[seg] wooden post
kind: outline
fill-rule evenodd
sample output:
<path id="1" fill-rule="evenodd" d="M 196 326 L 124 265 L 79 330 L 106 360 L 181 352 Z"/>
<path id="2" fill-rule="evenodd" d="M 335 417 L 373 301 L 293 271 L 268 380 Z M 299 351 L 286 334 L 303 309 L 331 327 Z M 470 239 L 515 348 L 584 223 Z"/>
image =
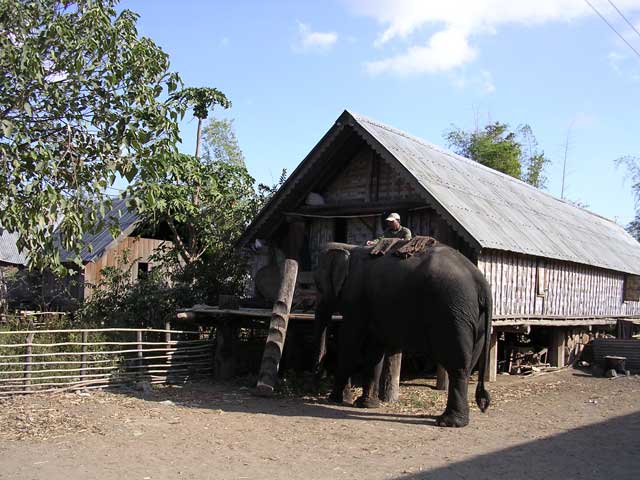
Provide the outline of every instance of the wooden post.
<path id="1" fill-rule="evenodd" d="M 88 346 L 86 345 L 88 342 L 88 331 L 84 330 L 81 335 L 81 342 L 84 344 L 82 345 L 81 366 L 80 379 L 82 381 L 86 379 L 87 369 L 87 356 Z"/>
<path id="2" fill-rule="evenodd" d="M 449 381 L 447 371 L 438 363 L 436 374 L 436 390 L 442 390 L 444 391 L 448 390 Z"/>
<path id="3" fill-rule="evenodd" d="M 298 269 L 298 261 L 291 259 L 286 259 L 284 265 L 280 289 L 272 311 L 272 315 L 270 327 L 263 355 L 260 373 L 257 388 L 258 393 L 262 395 L 271 395 L 277 381 L 277 375 L 286 337 L 290 310 L 293 298 Z"/>
<path id="4" fill-rule="evenodd" d="M 485 381 L 491 382 L 495 382 L 497 379 L 498 353 L 498 347 L 497 334 L 494 330 L 490 338 L 489 362 L 485 369 Z"/>
<path id="5" fill-rule="evenodd" d="M 278 371 L 286 337 L 289 317 L 291 307 L 297 279 L 299 254 L 304 241 L 305 223 L 297 221 L 289 224 L 289 230 L 284 242 L 283 248 L 286 258 L 282 270 L 280 287 L 273 307 L 270 327 L 264 351 L 256 389 L 257 395 L 269 396 L 273 393 L 277 380 Z"/>
<path id="6" fill-rule="evenodd" d="M 139 367 L 142 367 L 144 363 L 143 364 L 143 359 L 142 330 L 138 330 L 136 331 L 137 353 L 137 363 Z M 144 369 L 140 368 L 138 372 L 142 375 L 143 374 L 142 370 Z"/>
<path id="7" fill-rule="evenodd" d="M 401 351 L 388 351 L 385 354 L 379 389 L 379 399 L 384 402 L 395 402 L 399 400 L 399 396 L 400 390 L 399 385 L 401 369 L 402 353 Z"/>
<path id="8" fill-rule="evenodd" d="M 563 328 L 552 328 L 551 340 L 551 344 L 549 350 L 549 361 L 552 366 L 561 368 L 565 366 L 565 347 L 566 337 L 565 332 Z"/>
<path id="9" fill-rule="evenodd" d="M 32 357 L 32 344 L 34 336 L 34 333 L 29 333 L 26 338 L 26 344 L 25 353 L 26 353 L 24 369 L 24 384 L 27 388 L 31 383 Z M 31 322 L 29 324 L 29 328 L 33 328 Z"/>
<path id="10" fill-rule="evenodd" d="M 216 328 L 215 350 L 214 363 L 214 378 L 218 380 L 229 380 L 235 376 L 236 364 L 236 360 L 235 355 L 237 350 L 238 334 L 238 328 L 233 325 L 233 320 L 229 318 L 223 318 L 218 321 Z"/>
<path id="11" fill-rule="evenodd" d="M 165 322 L 165 330 L 167 330 L 165 333 L 165 341 L 167 344 L 167 349 L 171 348 L 171 339 L 172 341 L 170 329 L 171 331 L 171 324 L 169 321 Z"/>

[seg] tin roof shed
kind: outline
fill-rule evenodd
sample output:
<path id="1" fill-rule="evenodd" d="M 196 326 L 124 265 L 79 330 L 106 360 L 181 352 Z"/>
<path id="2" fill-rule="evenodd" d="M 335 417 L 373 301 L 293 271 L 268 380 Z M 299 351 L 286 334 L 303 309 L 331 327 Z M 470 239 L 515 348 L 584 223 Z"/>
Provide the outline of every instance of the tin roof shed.
<path id="1" fill-rule="evenodd" d="M 332 145 L 339 138 L 351 135 L 358 136 L 386 161 L 397 164 L 420 185 L 425 200 L 435 208 L 459 231 L 472 241 L 478 249 L 493 249 L 583 264 L 628 273 L 640 275 L 640 244 L 615 222 L 566 202 L 514 178 L 368 118 L 345 111 L 322 139 L 292 174 L 280 190 L 263 209 L 246 231 L 241 243 L 258 237 L 266 224 L 282 221 L 282 205 L 291 206 L 291 200 L 303 185 L 311 185 L 315 174 L 322 170 L 323 161 L 328 163 Z"/>

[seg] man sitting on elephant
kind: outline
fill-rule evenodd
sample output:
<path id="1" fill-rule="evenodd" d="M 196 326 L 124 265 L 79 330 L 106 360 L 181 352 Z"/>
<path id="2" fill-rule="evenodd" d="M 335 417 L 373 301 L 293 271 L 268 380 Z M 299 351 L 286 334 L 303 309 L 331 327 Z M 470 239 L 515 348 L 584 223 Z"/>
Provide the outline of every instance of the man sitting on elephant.
<path id="1" fill-rule="evenodd" d="M 394 212 L 390 214 L 385 220 L 386 224 L 386 227 L 381 238 L 396 238 L 400 239 L 409 240 L 412 238 L 412 233 L 409 228 L 402 226 L 400 222 L 401 218 L 399 214 Z M 375 240 L 369 241 L 368 240 L 367 245 L 374 245 L 379 239 Z"/>

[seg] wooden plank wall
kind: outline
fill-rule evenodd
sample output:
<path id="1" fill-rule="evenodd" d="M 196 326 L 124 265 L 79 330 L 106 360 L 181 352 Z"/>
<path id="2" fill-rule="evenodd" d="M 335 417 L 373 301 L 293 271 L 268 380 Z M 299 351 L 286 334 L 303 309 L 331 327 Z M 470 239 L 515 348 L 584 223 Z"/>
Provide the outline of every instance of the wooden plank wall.
<path id="1" fill-rule="evenodd" d="M 386 201 L 414 199 L 420 195 L 407 181 L 405 176 L 397 168 L 391 165 L 378 156 L 368 147 L 364 146 L 352 159 L 346 159 L 345 166 L 330 184 L 321 192 L 327 203 L 335 204 L 346 201 Z"/>
<path id="2" fill-rule="evenodd" d="M 482 252 L 478 260 L 478 266 L 490 283 L 493 293 L 494 315 L 524 316 L 531 315 L 570 316 L 591 316 L 640 314 L 640 302 L 622 302 L 625 275 L 623 273 L 567 262 L 544 259 L 508 252 L 487 250 Z"/>
<path id="3" fill-rule="evenodd" d="M 84 294 L 86 299 L 90 298 L 93 286 L 101 282 L 102 277 L 101 273 L 103 268 L 108 267 L 116 267 L 126 249 L 128 257 L 129 264 L 134 263 L 133 267 L 130 272 L 132 280 L 137 278 L 138 274 L 137 266 L 139 262 L 153 263 L 148 258 L 164 243 L 168 242 L 164 240 L 159 240 L 136 237 L 127 237 L 109 248 L 105 252 L 101 257 L 94 261 L 86 264 L 84 271 L 85 290 Z M 122 269 L 129 266 L 122 265 Z"/>
<path id="4" fill-rule="evenodd" d="M 411 211 L 406 214 L 403 223 L 412 231 L 413 235 L 431 236 L 442 243 L 458 250 L 473 261 L 475 255 L 470 245 L 466 243 L 462 237 L 440 216 L 433 209 L 427 208 Z"/>

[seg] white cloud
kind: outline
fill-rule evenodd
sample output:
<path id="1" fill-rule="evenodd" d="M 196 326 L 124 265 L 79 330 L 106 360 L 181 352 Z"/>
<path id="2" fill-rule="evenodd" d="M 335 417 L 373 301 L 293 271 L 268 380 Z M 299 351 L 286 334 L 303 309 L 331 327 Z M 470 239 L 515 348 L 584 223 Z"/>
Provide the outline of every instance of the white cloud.
<path id="1" fill-rule="evenodd" d="M 428 44 L 423 46 L 411 46 L 405 53 L 383 60 L 369 62 L 365 65 L 369 72 L 375 74 L 388 71 L 400 74 L 423 73 L 430 73 L 449 70 L 475 59 L 476 52 L 468 43 L 466 35 L 463 31 L 451 29 L 436 33 L 429 40 Z"/>
<path id="2" fill-rule="evenodd" d="M 298 32 L 299 36 L 298 41 L 294 48 L 296 51 L 307 52 L 326 52 L 338 41 L 338 34 L 335 32 L 314 32 L 309 25 L 298 21 Z"/>
<path id="3" fill-rule="evenodd" d="M 373 18 L 383 27 L 375 42 L 375 46 L 382 47 L 396 39 L 406 39 L 410 43 L 405 52 L 366 64 L 368 70 L 375 73 L 389 72 L 405 74 L 444 71 L 456 68 L 475 59 L 478 53 L 470 41 L 475 36 L 495 33 L 499 27 L 511 24 L 532 25 L 555 21 L 571 21 L 595 14 L 584 0 L 344 0 L 356 14 Z M 640 0 L 617 0 L 616 5 L 627 14 L 640 10 Z M 411 38 L 427 27 L 435 30 L 425 44 Z M 607 8 L 612 10 L 609 4 L 594 0 L 597 8 L 606 15 L 611 13 Z"/>

